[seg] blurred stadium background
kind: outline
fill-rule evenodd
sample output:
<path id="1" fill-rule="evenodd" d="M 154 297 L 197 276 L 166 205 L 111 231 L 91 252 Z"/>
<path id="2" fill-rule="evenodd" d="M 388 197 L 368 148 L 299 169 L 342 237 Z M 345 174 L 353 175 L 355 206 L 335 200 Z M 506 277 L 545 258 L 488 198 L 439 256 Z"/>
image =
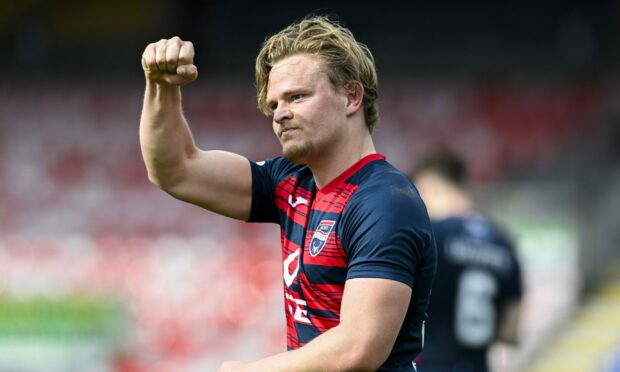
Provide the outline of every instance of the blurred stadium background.
<path id="1" fill-rule="evenodd" d="M 374 53 L 379 71 L 381 124 L 375 135 L 379 151 L 406 172 L 420 154 L 436 146 L 450 146 L 466 156 L 474 173 L 473 192 L 486 211 L 511 227 L 524 268 L 526 289 L 521 344 L 516 350 L 497 348 L 492 357 L 496 371 L 620 371 L 620 96 L 618 73 L 620 50 L 620 1 L 529 0 L 516 2 L 399 2 L 260 2 L 179 0 L 131 1 L 20 0 L 0 2 L 0 366 L 0 371 L 214 371 L 224 359 L 254 359 L 286 348 L 281 287 L 278 228 L 234 222 L 178 202 L 148 183 L 139 150 L 138 126 L 143 86 L 140 57 L 147 43 L 175 35 L 195 42 L 200 78 L 185 90 L 185 108 L 199 146 L 231 150 L 259 161 L 280 153 L 268 120 L 256 111 L 253 86 L 253 62 L 263 38 L 313 10 L 322 9 L 336 14 Z"/>

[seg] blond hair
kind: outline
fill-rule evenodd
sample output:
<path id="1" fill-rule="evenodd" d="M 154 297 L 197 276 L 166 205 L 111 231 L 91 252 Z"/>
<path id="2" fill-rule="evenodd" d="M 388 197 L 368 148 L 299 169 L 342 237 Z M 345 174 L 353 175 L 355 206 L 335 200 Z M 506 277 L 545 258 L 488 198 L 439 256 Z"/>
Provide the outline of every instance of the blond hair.
<path id="1" fill-rule="evenodd" d="M 270 37 L 264 42 L 256 60 L 256 85 L 259 110 L 266 115 L 271 115 L 272 111 L 267 104 L 267 94 L 269 74 L 274 64 L 286 57 L 299 53 L 308 53 L 318 56 L 322 61 L 331 84 L 336 89 L 344 88 L 350 81 L 358 81 L 364 86 L 363 100 L 365 123 L 371 134 L 379 120 L 377 98 L 377 92 L 378 80 L 373 56 L 366 45 L 356 41 L 350 30 L 324 16 L 313 16 L 294 23 L 276 34 Z"/>

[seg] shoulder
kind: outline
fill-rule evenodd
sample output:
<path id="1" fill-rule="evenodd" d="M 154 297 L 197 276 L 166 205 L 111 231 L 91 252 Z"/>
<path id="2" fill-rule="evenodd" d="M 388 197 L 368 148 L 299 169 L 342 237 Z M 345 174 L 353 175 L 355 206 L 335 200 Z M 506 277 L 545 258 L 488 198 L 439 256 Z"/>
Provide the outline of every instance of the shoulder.
<path id="1" fill-rule="evenodd" d="M 467 234 L 464 228 L 466 223 L 467 219 L 466 217 L 446 217 L 448 218 L 436 219 L 431 220 L 433 228 L 436 238 L 443 238 L 444 236 L 457 235 L 465 235 Z"/>
<path id="2" fill-rule="evenodd" d="M 429 274 L 435 270 L 436 251 L 430 221 L 423 202 L 411 181 L 402 173 L 385 161 L 372 162 L 348 181 L 357 187 L 343 213 L 342 223 L 338 225 L 342 245 L 349 258 L 350 270 L 355 273 L 351 277 L 358 275 L 356 267 L 360 267 L 363 262 L 368 268 L 377 265 L 389 272 L 402 270 L 407 273 L 406 278 L 397 279 L 411 286 L 414 279 L 410 276 L 415 265 L 422 265 Z"/>
<path id="3" fill-rule="evenodd" d="M 304 167 L 303 165 L 299 165 L 292 162 L 288 160 L 281 156 L 276 157 L 260 161 L 250 161 L 255 166 L 270 170 L 293 171 Z"/>
<path id="4" fill-rule="evenodd" d="M 445 254 L 447 259 L 464 264 L 471 264 L 487 268 L 501 275 L 509 274 L 518 264 L 513 244 L 490 218 L 479 213 L 474 213 L 467 216 L 452 217 L 438 221 L 433 221 L 433 228 L 438 247 Z"/>
<path id="5" fill-rule="evenodd" d="M 376 161 L 363 169 L 350 181 L 358 184 L 358 188 L 345 208 L 344 215 L 347 222 L 355 229 L 364 226 L 369 227 L 374 225 L 374 230 L 380 229 L 388 233 L 393 233 L 399 229 L 406 228 L 411 228 L 418 234 L 425 236 L 432 236 L 432 230 L 426 208 L 417 190 L 407 176 L 385 161 Z"/>
<path id="6" fill-rule="evenodd" d="M 472 214 L 463 220 L 462 225 L 463 230 L 467 235 L 481 240 L 485 240 L 510 249 L 513 247 L 512 239 L 505 228 L 490 217 L 482 213 L 478 212 Z"/>
<path id="7" fill-rule="evenodd" d="M 416 211 L 427 217 L 426 208 L 417 190 L 409 178 L 386 161 L 378 161 L 370 164 L 357 175 L 357 179 L 352 179 L 352 182 L 358 183 L 358 188 L 351 201 L 352 205 L 371 211 L 395 213 L 393 212 Z"/>
<path id="8" fill-rule="evenodd" d="M 437 235 L 457 235 L 477 240 L 491 242 L 500 245 L 511 245 L 507 232 L 491 218 L 479 212 L 474 212 L 464 216 L 454 216 L 432 221 L 433 227 Z"/>
<path id="9" fill-rule="evenodd" d="M 268 176 L 275 180 L 283 179 L 290 175 L 301 173 L 308 173 L 309 171 L 308 166 L 296 164 L 280 156 L 273 158 L 256 162 L 250 160 L 253 176 L 254 177 L 261 176 Z"/>

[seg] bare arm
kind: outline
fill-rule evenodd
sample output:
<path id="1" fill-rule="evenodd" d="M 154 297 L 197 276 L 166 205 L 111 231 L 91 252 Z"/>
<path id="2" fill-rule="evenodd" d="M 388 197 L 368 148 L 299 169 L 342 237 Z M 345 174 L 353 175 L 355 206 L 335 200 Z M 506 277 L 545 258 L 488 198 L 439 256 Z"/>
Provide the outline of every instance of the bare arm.
<path id="1" fill-rule="evenodd" d="M 228 362 L 221 366 L 220 371 L 328 371 L 370 371 L 378 369 L 389 356 L 401 327 L 408 308 L 411 295 L 411 288 L 400 282 L 384 279 L 373 279 L 361 278 L 348 280 L 344 291 L 341 309 L 341 321 L 339 325 L 322 334 L 300 349 L 275 355 L 252 363 Z"/>
<path id="2" fill-rule="evenodd" d="M 239 155 L 223 151 L 204 151 L 197 148 L 187 122 L 182 112 L 181 86 L 194 81 L 197 76 L 197 67 L 193 64 L 194 50 L 192 44 L 175 37 L 168 40 L 163 40 L 148 45 L 142 57 L 142 65 L 145 72 L 146 88 L 140 124 L 140 141 L 142 153 L 151 182 L 177 198 L 226 216 L 242 220 L 248 220 L 251 206 L 251 172 L 248 160 Z"/>
<path id="3" fill-rule="evenodd" d="M 506 304 L 505 304 L 500 315 L 499 323 L 496 337 L 497 341 L 500 341 L 515 345 L 518 343 L 518 336 L 520 313 L 520 303 L 517 301 L 512 301 Z"/>

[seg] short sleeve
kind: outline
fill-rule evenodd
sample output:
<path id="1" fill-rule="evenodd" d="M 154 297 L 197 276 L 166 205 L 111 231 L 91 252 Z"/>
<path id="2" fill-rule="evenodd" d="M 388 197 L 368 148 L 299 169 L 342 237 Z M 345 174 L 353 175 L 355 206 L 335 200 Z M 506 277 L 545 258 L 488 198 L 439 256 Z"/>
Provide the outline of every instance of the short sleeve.
<path id="1" fill-rule="evenodd" d="M 270 222 L 279 223 L 278 212 L 275 201 L 275 189 L 277 184 L 284 178 L 299 166 L 281 157 L 278 157 L 273 159 L 257 162 L 250 161 L 252 180 L 252 197 L 250 217 L 247 222 Z"/>
<path id="2" fill-rule="evenodd" d="M 416 269 L 421 262 L 436 254 L 432 230 L 426 209 L 417 192 L 411 184 L 401 183 L 384 183 L 384 187 L 374 187 L 357 193 L 352 199 L 343 217 L 342 232 L 342 243 L 349 260 L 347 279 L 360 278 L 382 278 L 396 280 L 413 287 Z"/>

